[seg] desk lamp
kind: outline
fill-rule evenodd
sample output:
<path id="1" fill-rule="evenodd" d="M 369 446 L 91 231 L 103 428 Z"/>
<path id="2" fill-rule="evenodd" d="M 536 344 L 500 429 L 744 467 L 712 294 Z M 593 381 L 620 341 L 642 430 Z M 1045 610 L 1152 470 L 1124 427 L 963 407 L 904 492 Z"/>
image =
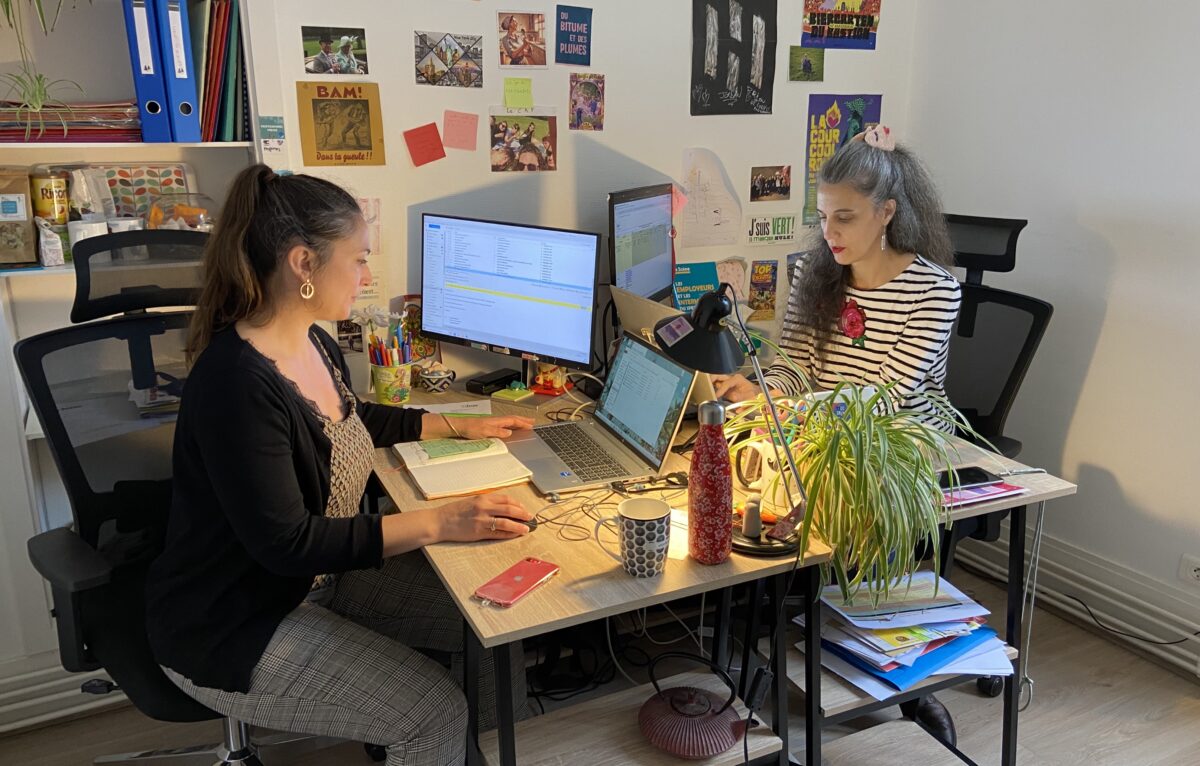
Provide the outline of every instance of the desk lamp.
<path id="1" fill-rule="evenodd" d="M 662 352 L 681 365 L 706 373 L 724 375 L 736 372 L 742 365 L 746 355 L 750 357 L 755 379 L 763 392 L 770 421 L 781 440 L 784 432 L 759 362 L 755 346 L 737 308 L 736 298 L 729 283 L 720 283 L 716 289 L 701 296 L 690 315 L 669 316 L 655 324 L 655 332 Z M 733 548 L 743 554 L 769 556 L 782 555 L 794 552 L 798 546 L 798 539 L 788 537 L 784 541 L 763 534 L 758 538 L 746 537 L 735 529 Z M 778 440 L 769 438 L 775 453 L 777 465 L 787 467 L 800 495 L 799 514 L 803 514 L 807 505 L 807 497 L 790 450 L 784 449 L 781 456 Z M 742 340 L 740 345 L 726 319 L 733 315 Z M 784 473 L 784 494 L 790 498 L 788 475 Z M 788 517 L 798 515 L 795 510 Z"/>

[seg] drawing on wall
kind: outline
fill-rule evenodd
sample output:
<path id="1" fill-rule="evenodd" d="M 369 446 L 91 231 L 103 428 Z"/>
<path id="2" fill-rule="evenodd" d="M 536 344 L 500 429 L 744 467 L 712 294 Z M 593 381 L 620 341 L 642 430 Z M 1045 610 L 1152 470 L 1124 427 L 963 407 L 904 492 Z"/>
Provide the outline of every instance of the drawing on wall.
<path id="1" fill-rule="evenodd" d="M 326 74 L 359 75 L 368 73 L 368 68 L 365 29 L 361 28 L 305 26 L 301 27 L 304 59 L 304 72 L 311 74 Z"/>
<path id="2" fill-rule="evenodd" d="M 685 149 L 683 158 L 684 178 L 688 203 L 682 210 L 682 242 L 684 247 L 734 244 L 738 242 L 741 231 L 741 209 L 737 196 L 720 160 L 711 150 L 699 148 Z"/>
<path id="3" fill-rule="evenodd" d="M 824 78 L 824 58 L 825 50 L 821 48 L 808 48 L 797 46 L 789 46 L 789 81 L 822 82 Z"/>
<path id="4" fill-rule="evenodd" d="M 479 88 L 483 87 L 483 61 L 482 36 L 423 31 L 414 31 L 414 54 L 417 84 L 437 85 L 452 87 Z"/>
<path id="5" fill-rule="evenodd" d="M 491 149 L 490 156 L 492 172 L 527 171 L 552 171 L 558 169 L 557 146 L 557 117 L 549 114 L 510 114 L 501 109 L 501 113 L 490 114 Z"/>
<path id="6" fill-rule="evenodd" d="M 791 165 L 774 165 L 772 166 L 755 166 L 751 168 L 750 202 L 767 201 L 782 201 L 790 199 L 791 177 Z"/>
<path id="7" fill-rule="evenodd" d="M 499 65 L 505 67 L 545 67 L 547 63 L 545 27 L 545 16 L 541 13 L 519 12 L 500 12 L 498 16 L 499 46 Z"/>
<path id="8" fill-rule="evenodd" d="M 880 13 L 881 0 L 805 0 L 801 43 L 804 47 L 875 50 Z"/>
<path id="9" fill-rule="evenodd" d="M 880 122 L 882 96 L 878 94 L 859 94 L 845 95 L 811 94 L 809 100 L 807 126 L 804 132 L 807 137 L 805 203 L 803 214 L 803 224 L 810 225 L 818 222 L 816 207 L 816 177 L 822 166 L 841 146 L 847 143 L 855 136 Z"/>
<path id="10" fill-rule="evenodd" d="M 569 130 L 590 130 L 599 131 L 604 129 L 605 76 L 601 74 L 589 74 L 571 73 L 569 80 Z"/>
<path id="11" fill-rule="evenodd" d="M 771 114 L 777 30 L 777 0 L 693 0 L 693 38 L 690 103 L 691 115 L 744 114 Z"/>
<path id="12" fill-rule="evenodd" d="M 304 163 L 311 166 L 334 165 L 385 165 L 383 129 L 378 85 L 374 83 L 361 83 L 350 85 L 316 82 L 297 82 L 298 112 Z"/>

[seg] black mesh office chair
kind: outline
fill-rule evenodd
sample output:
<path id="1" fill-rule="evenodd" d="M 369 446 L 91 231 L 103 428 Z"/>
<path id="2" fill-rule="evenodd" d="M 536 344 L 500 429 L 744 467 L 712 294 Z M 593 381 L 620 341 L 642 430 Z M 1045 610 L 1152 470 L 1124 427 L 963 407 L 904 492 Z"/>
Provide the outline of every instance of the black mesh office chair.
<path id="1" fill-rule="evenodd" d="M 191 310 L 151 312 L 146 309 L 195 305 L 198 292 L 201 256 L 207 235 L 194 232 L 150 231 L 120 233 L 81 241 L 74 250 L 77 292 L 71 316 L 78 324 L 25 339 L 15 345 L 18 366 L 66 490 L 74 520 L 73 526 L 40 533 L 27 543 L 32 564 L 51 586 L 62 666 L 72 672 L 106 671 L 116 685 L 97 679 L 83 684 L 83 691 L 103 694 L 119 688 L 143 714 L 160 721 L 191 722 L 220 718 L 219 714 L 189 698 L 164 675 L 152 657 L 144 625 L 144 583 L 147 566 L 161 549 L 171 494 L 171 455 L 177 399 L 184 375 L 183 353 Z M 218 745 L 102 757 L 95 763 L 260 764 L 243 722 L 224 719 L 224 741 Z M 305 739 L 286 735 L 270 740 L 273 745 Z"/>

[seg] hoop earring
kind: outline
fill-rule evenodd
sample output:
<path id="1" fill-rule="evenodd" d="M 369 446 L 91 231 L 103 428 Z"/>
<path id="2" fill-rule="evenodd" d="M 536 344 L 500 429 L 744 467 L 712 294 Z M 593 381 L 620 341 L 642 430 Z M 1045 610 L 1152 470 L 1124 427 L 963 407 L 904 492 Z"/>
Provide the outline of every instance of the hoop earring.
<path id="1" fill-rule="evenodd" d="M 312 279 L 306 279 L 302 284 L 300 288 L 300 295 L 303 300 L 310 300 L 315 294 L 315 288 L 311 280 Z"/>

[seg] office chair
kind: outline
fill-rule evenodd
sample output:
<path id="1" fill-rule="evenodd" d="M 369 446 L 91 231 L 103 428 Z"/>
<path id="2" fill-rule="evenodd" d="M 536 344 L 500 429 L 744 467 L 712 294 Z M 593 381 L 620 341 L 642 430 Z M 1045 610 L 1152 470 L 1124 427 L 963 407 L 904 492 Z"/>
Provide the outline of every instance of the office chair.
<path id="1" fill-rule="evenodd" d="M 77 324 L 24 339 L 14 346 L 18 366 L 34 410 L 40 419 L 70 504 L 75 524 L 36 535 L 28 542 L 29 559 L 50 585 L 62 667 L 75 673 L 104 669 L 115 683 L 93 678 L 81 690 L 101 694 L 120 689 L 141 712 L 159 721 L 192 722 L 222 718 L 175 687 L 154 661 L 144 627 L 144 585 L 148 565 L 162 548 L 171 494 L 171 459 L 176 403 L 185 373 L 183 353 L 191 310 L 151 312 L 146 309 L 195 305 L 199 290 L 201 259 L 207 234 L 187 231 L 135 231 L 82 240 L 74 249 L 77 291 L 71 317 Z M 222 744 L 101 757 L 96 764 L 120 762 L 258 766 L 260 762 L 245 723 L 225 718 Z M 265 743 L 314 750 L 312 739 L 281 735 Z"/>

